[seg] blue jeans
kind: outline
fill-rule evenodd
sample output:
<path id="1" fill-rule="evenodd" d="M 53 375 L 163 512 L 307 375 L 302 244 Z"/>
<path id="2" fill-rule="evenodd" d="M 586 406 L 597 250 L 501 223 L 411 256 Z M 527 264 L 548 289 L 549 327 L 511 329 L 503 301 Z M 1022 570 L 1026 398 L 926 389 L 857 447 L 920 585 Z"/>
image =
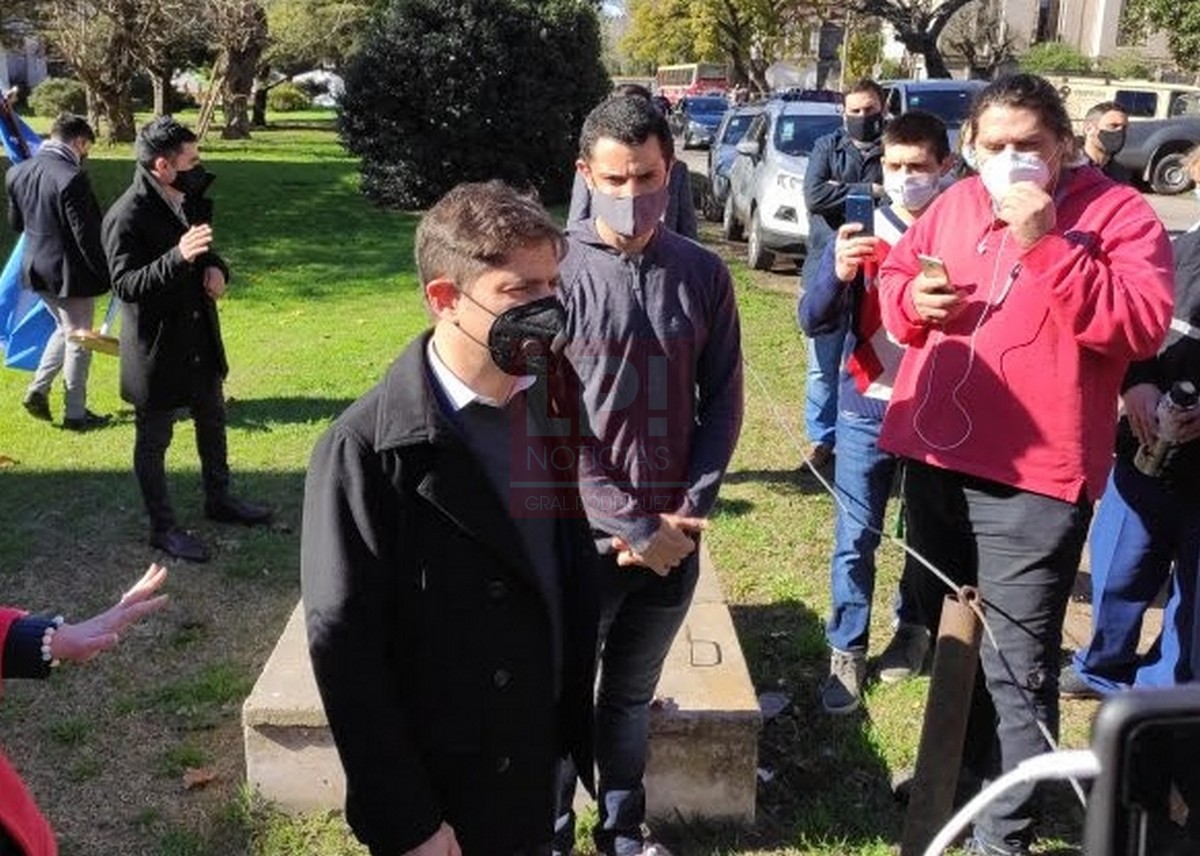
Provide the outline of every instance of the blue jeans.
<path id="1" fill-rule="evenodd" d="M 807 345 L 808 352 L 805 397 L 805 421 L 807 437 L 813 443 L 834 445 L 838 412 L 838 389 L 842 356 L 846 333 L 844 328 L 830 333 L 817 335 L 809 338 Z"/>
<path id="2" fill-rule="evenodd" d="M 881 537 L 870 529 L 880 531 L 899 460 L 878 448 L 881 421 L 843 410 L 838 416 L 836 433 L 835 486 L 839 501 L 835 511 L 835 539 L 831 565 L 831 614 L 825 629 L 829 646 L 842 651 L 864 651 L 868 648 L 871 609 L 876 577 L 875 553 Z M 895 602 L 897 622 L 917 622 L 916 611 L 902 585 Z"/>
<path id="3" fill-rule="evenodd" d="M 664 578 L 645 568 L 618 568 L 614 555 L 601 556 L 602 599 L 599 629 L 600 656 L 595 718 L 595 752 L 598 775 L 599 820 L 593 832 L 598 852 L 612 856 L 630 856 L 643 850 L 642 824 L 645 819 L 645 793 L 643 783 L 648 744 L 650 706 L 669 648 L 688 611 L 698 576 L 700 552 L 696 551 Z M 575 773 L 568 766 L 560 779 L 559 815 L 556 825 L 554 853 L 569 854 L 574 838 L 574 817 L 570 809 L 575 789 Z"/>
<path id="4" fill-rule="evenodd" d="M 1161 479 L 1145 476 L 1124 458 L 1118 458 L 1097 512 L 1091 535 L 1092 638 L 1089 644 L 1075 654 L 1074 665 L 1080 676 L 1095 689 L 1106 694 L 1130 686 L 1170 686 L 1192 680 L 1195 673 L 1193 663 L 1197 572 L 1200 568 L 1200 506 L 1174 493 Z M 1161 634 L 1144 658 L 1136 655 L 1144 615 L 1168 578 L 1172 582 Z"/>

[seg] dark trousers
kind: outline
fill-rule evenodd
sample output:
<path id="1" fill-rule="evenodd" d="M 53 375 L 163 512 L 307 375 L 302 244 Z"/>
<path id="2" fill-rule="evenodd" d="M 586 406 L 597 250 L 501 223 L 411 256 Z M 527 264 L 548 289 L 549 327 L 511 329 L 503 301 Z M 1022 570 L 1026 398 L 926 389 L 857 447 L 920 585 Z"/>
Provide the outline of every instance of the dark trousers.
<path id="1" fill-rule="evenodd" d="M 614 553 L 601 557 L 602 600 L 599 626 L 600 656 L 595 718 L 595 751 L 597 768 L 599 820 L 592 833 L 599 853 L 609 856 L 633 856 L 643 849 L 641 826 L 645 819 L 645 794 L 643 778 L 647 758 L 651 704 L 667 654 L 687 614 L 699 574 L 699 549 L 664 578 L 647 569 L 618 567 Z M 571 808 L 577 773 L 568 759 L 560 773 L 559 816 L 556 823 L 554 853 L 570 854 L 574 843 L 574 814 Z"/>
<path id="2" fill-rule="evenodd" d="M 164 531 L 174 526 L 176 521 L 169 495 L 165 469 L 165 454 L 172 441 L 176 409 L 137 408 L 135 412 L 135 434 L 134 467 L 152 530 Z M 195 425 L 196 445 L 200 460 L 203 485 L 206 501 L 212 503 L 228 495 L 229 479 L 226 437 L 226 414 L 221 379 L 215 379 L 195 384 L 188 407 Z"/>
<path id="3" fill-rule="evenodd" d="M 1063 619 L 1092 511 L 1087 501 L 1071 503 L 911 461 L 905 483 L 910 544 L 960 584 L 976 584 L 984 601 L 985 614 L 1008 665 L 1008 669 L 985 635 L 981 650 L 981 673 L 971 700 L 963 767 L 987 782 L 1049 748 L 1033 717 L 1042 722 L 1057 740 L 1059 722 L 1058 673 Z M 980 816 L 975 825 L 975 838 L 1001 852 L 1023 852 L 1033 838 L 1033 784 L 1011 789 Z M 915 589 L 929 627 L 936 632 L 946 587 L 928 573 Z"/>

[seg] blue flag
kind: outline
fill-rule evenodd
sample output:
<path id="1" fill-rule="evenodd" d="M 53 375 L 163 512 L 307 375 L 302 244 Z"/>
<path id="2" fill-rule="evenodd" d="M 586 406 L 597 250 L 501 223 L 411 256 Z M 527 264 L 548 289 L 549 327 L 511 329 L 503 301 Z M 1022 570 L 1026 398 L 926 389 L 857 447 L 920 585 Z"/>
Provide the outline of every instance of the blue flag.
<path id="1" fill-rule="evenodd" d="M 22 287 L 21 278 L 22 257 L 25 241 L 22 234 L 0 274 L 0 349 L 4 354 L 5 367 L 35 371 L 46 345 L 56 326 L 54 317 L 43 301 L 32 291 Z M 0 105 L 0 141 L 10 162 L 16 164 L 36 153 L 41 144 L 41 138 L 6 105 Z"/>
<path id="2" fill-rule="evenodd" d="M 0 141 L 3 145 L 7 157 L 12 164 L 18 163 L 32 156 L 41 146 L 41 137 L 34 131 L 10 108 L 0 106 Z"/>

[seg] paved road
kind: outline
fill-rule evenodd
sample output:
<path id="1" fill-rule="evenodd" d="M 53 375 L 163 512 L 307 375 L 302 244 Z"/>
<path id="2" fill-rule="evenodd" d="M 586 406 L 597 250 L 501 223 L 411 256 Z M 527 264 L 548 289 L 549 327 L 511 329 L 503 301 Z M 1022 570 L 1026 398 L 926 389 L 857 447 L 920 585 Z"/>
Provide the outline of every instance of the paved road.
<path id="1" fill-rule="evenodd" d="M 1159 215 L 1170 232 L 1175 233 L 1187 230 L 1200 218 L 1200 206 L 1191 192 L 1173 196 L 1165 196 L 1154 194 L 1145 194 L 1146 198 Z M 677 146 L 677 152 L 693 172 L 702 176 L 706 175 L 707 165 L 707 152 L 703 150 L 692 150 L 684 151 Z"/>

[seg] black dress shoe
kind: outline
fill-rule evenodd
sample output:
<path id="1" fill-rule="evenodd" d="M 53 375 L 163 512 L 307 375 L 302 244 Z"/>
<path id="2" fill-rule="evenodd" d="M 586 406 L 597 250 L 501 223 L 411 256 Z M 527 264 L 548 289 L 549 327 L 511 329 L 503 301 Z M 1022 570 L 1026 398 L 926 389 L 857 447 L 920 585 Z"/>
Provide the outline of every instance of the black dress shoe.
<path id="1" fill-rule="evenodd" d="M 151 546 L 155 547 L 176 558 L 199 563 L 207 562 L 210 558 L 210 551 L 206 544 L 198 538 L 180 527 L 173 527 L 167 530 L 151 532 L 150 541 Z"/>
<path id="2" fill-rule="evenodd" d="M 101 415 L 93 412 L 89 410 L 85 410 L 84 416 L 79 418 L 63 418 L 62 428 L 77 432 L 84 432 L 95 429 L 105 427 L 111 423 L 112 416 L 107 414 Z"/>
<path id="3" fill-rule="evenodd" d="M 23 401 L 23 406 L 30 415 L 37 419 L 44 421 L 52 421 L 48 398 L 46 394 L 38 392 L 29 392 L 25 397 Z"/>
<path id="4" fill-rule="evenodd" d="M 272 510 L 265 506 L 241 500 L 235 497 L 228 496 L 218 501 L 205 502 L 205 516 L 217 522 L 238 523 L 249 526 L 268 524 L 272 518 Z"/>

